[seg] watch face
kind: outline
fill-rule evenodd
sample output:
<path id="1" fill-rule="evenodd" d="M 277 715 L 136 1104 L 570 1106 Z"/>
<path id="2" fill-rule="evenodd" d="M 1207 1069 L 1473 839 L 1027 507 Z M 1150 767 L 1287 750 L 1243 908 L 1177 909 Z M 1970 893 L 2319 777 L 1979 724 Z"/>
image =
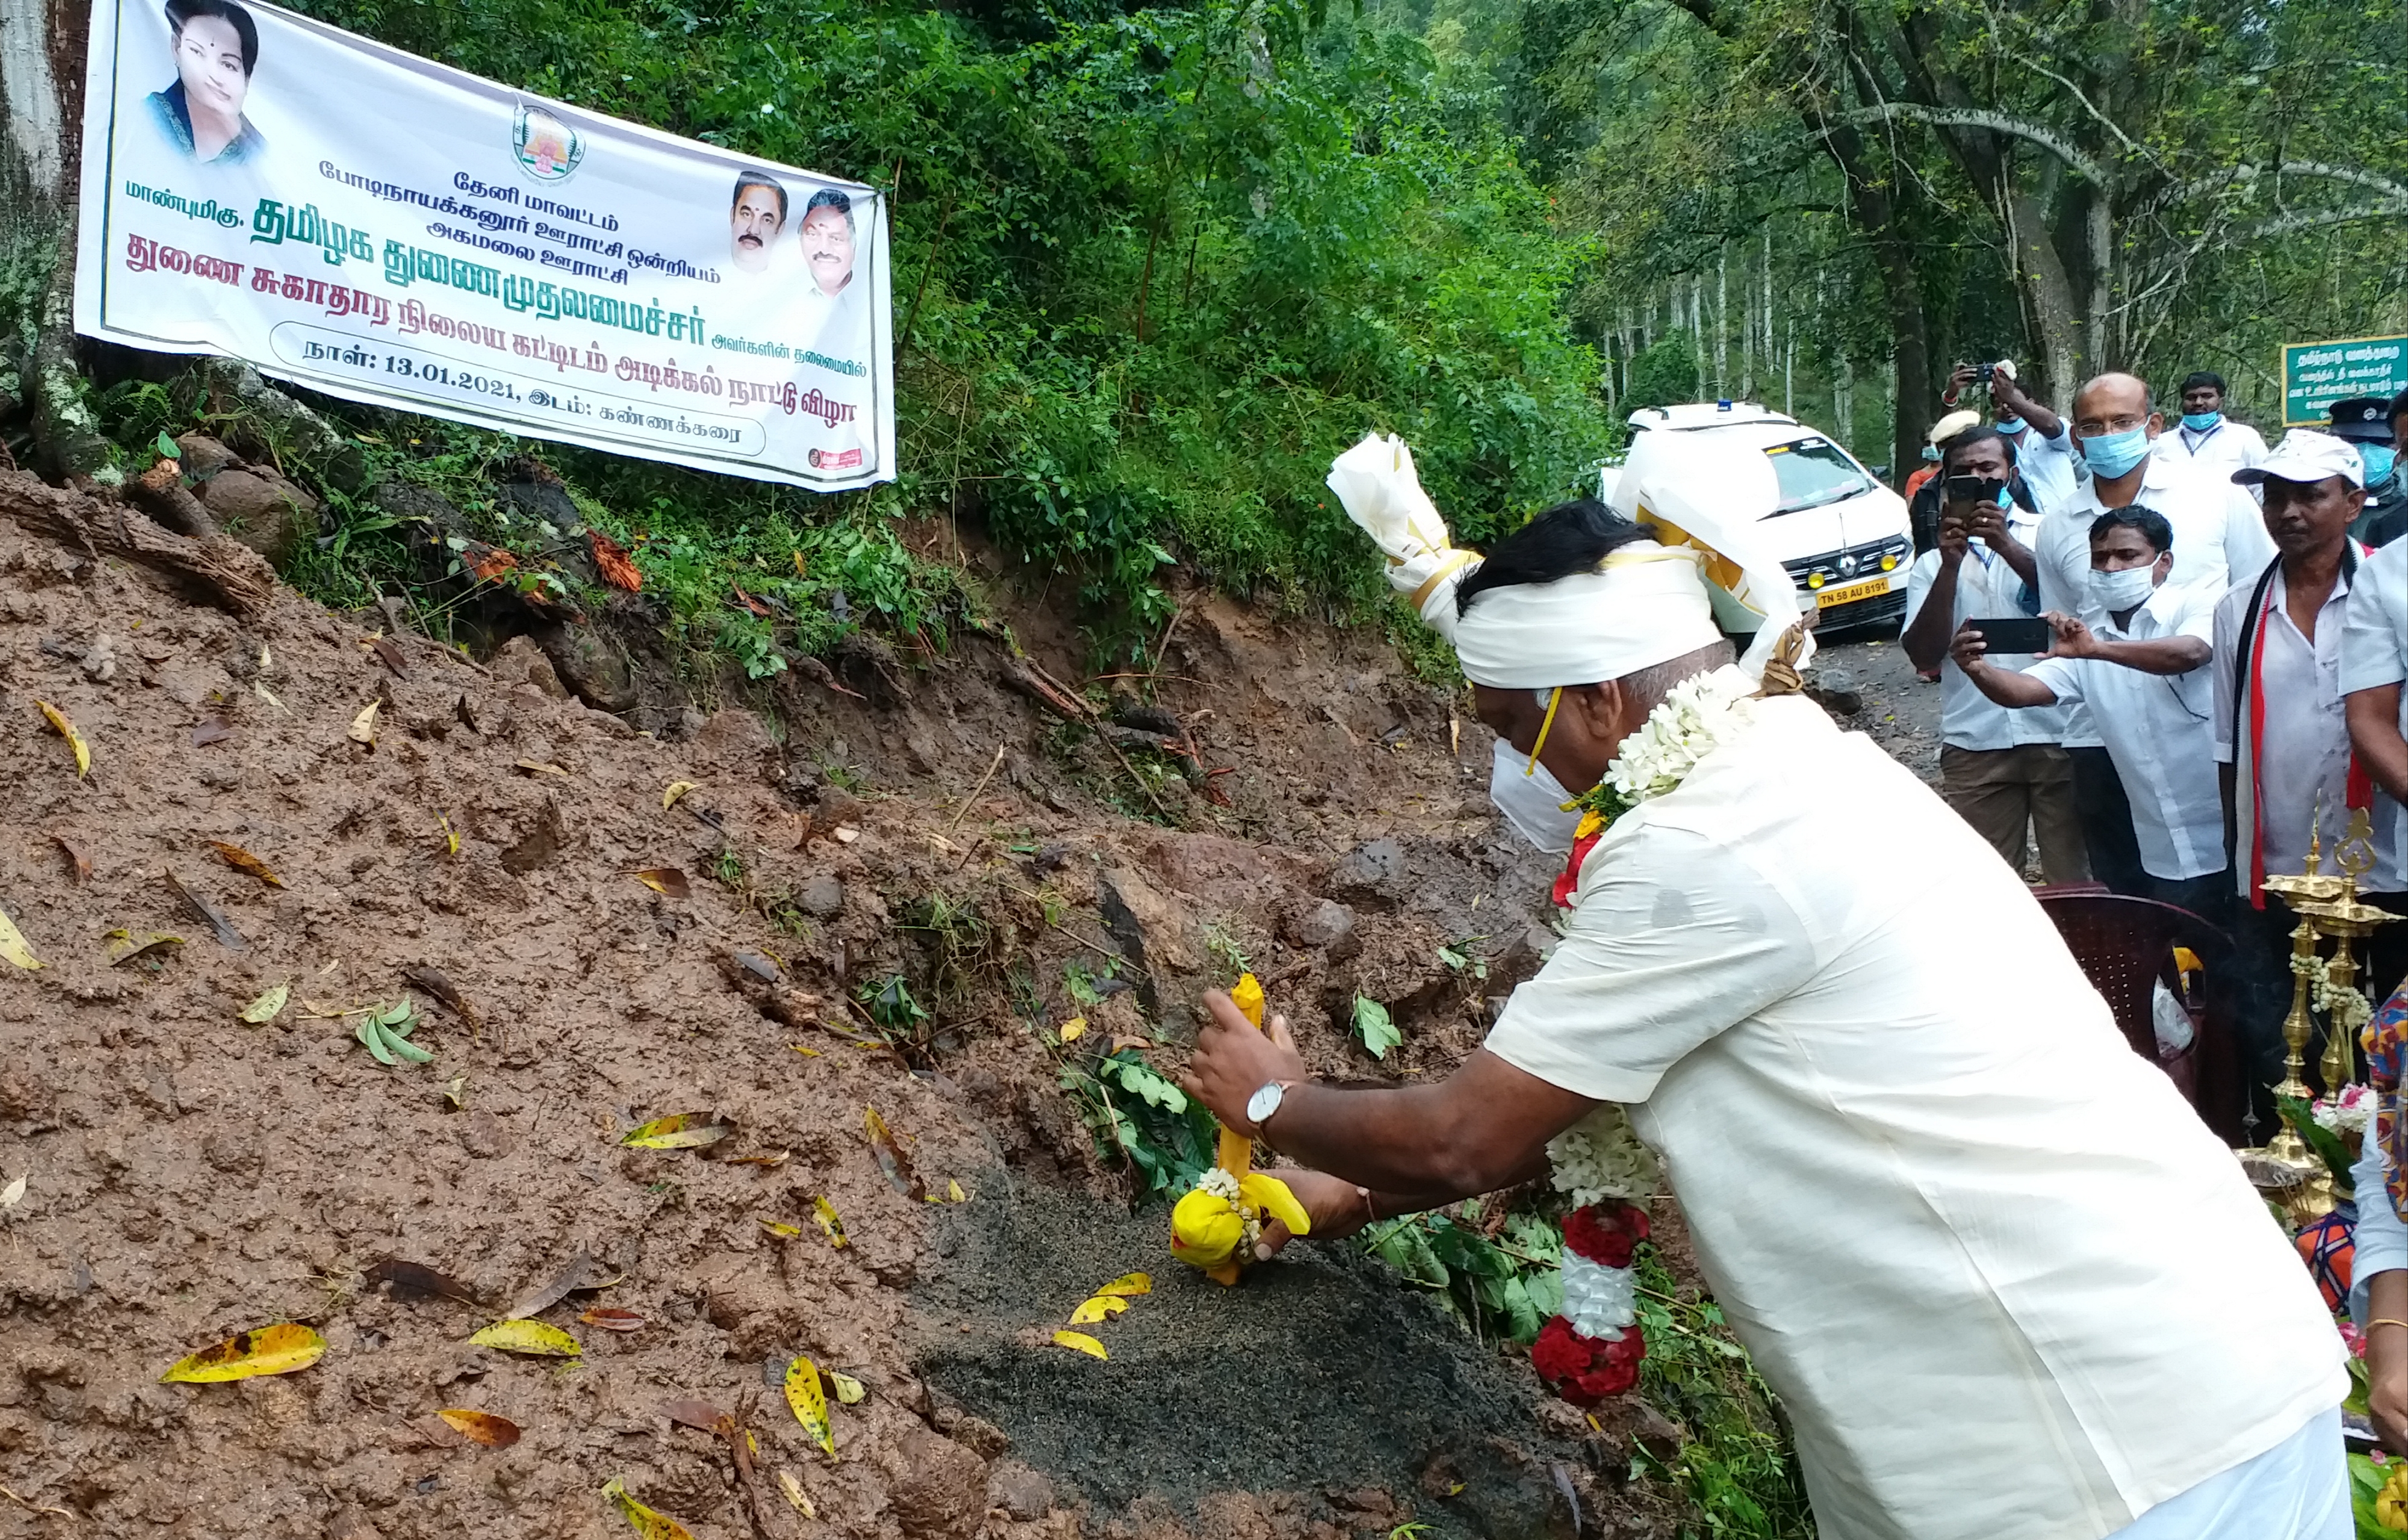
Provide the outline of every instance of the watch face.
<path id="1" fill-rule="evenodd" d="M 1277 1111 L 1283 1099 L 1283 1087 L 1273 1082 L 1261 1087 L 1249 1099 L 1245 1111 L 1248 1120 L 1259 1126 Z"/>

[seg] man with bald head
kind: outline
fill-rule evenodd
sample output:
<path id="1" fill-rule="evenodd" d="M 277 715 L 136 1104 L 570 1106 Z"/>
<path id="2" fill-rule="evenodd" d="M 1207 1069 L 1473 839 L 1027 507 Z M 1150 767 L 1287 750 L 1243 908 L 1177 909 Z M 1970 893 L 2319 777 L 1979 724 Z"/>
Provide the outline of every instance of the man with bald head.
<path id="1" fill-rule="evenodd" d="M 2107 619 L 2089 590 L 2089 530 L 2102 512 L 2143 506 L 2164 517 L 2173 535 L 2173 565 L 2167 586 L 2212 585 L 2217 592 L 2232 582 L 2259 575 L 2276 554 L 2255 497 L 2228 480 L 2225 468 L 2201 467 L 2152 453 L 2152 445 L 2167 425 L 2143 380 L 2112 371 L 2090 380 L 2076 396 L 2071 420 L 2072 439 L 2090 474 L 2042 526 L 2035 542 L 2041 608 L 2077 617 L 2095 628 Z M 2065 741 L 2073 761 L 2075 786 L 2093 876 L 2118 892 L 2145 895 L 2150 889 L 2131 822 L 2128 799 L 2086 708 L 2069 709 Z"/>

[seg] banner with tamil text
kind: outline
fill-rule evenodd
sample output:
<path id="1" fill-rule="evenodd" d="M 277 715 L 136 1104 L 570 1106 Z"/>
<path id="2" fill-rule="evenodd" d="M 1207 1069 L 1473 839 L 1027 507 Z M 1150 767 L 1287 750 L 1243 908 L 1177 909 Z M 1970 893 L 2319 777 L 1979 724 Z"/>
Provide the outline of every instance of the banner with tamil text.
<path id="1" fill-rule="evenodd" d="M 824 490 L 860 487 L 896 475 L 887 209 L 875 189 L 696 143 L 487 81 L 252 0 L 94 0 L 88 70 L 75 312 L 79 332 L 154 351 L 226 354 L 326 394 L 686 466 Z"/>

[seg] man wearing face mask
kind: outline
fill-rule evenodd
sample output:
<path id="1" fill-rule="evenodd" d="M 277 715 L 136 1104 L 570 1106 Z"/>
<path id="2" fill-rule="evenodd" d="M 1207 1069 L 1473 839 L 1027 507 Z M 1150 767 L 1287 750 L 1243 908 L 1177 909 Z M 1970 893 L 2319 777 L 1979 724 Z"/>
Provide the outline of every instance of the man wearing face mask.
<path id="1" fill-rule="evenodd" d="M 1784 1407 L 1821 1534 L 1867 1540 L 2331 1540 L 2350 1524 L 2337 1403 L 2348 1384 L 2328 1311 L 2232 1159 L 2157 1068 L 2131 1052 L 2029 891 L 1911 772 L 1796 693 L 1797 599 L 1787 574 L 1676 483 L 1641 490 L 1651 525 L 1552 509 L 1481 558 L 1452 549 L 1394 441 L 1367 440 L 1334 468 L 1331 487 L 1390 558 L 1389 580 L 1455 645 L 1484 725 L 1613 809 L 1558 885 L 1565 940 L 1460 1067 L 1399 1088 L 1347 1089 L 1315 1081 L 1275 1019 L 1268 1036 L 1212 995 L 1182 1085 L 1226 1125 L 1313 1168 L 1282 1173 L 1320 1240 L 1546 1173 L 1550 1140 L 1601 1114 L 1660 1155 L 1714 1297 Z M 1722 599 L 1757 612 L 1757 639 L 1737 662 L 1713 616 Z M 1286 1239 L 1269 1223 L 1257 1255 Z"/>
<path id="2" fill-rule="evenodd" d="M 2172 462 L 2225 474 L 2262 463 L 2268 452 L 2264 440 L 2254 427 L 2229 419 L 2223 412 L 2227 385 L 2221 375 L 2201 369 L 2186 377 L 2181 385 L 2182 416 L 2177 429 L 2155 439 L 2152 452 Z"/>
<path id="3" fill-rule="evenodd" d="M 2001 360 L 1991 366 L 1986 386 L 1992 402 L 1995 428 L 2014 450 L 2017 482 L 2028 494 L 2017 497 L 2044 518 L 2072 497 L 2078 480 L 2078 456 L 2067 424 L 2060 415 L 2023 391 L 2013 361 Z M 1950 400 L 1965 390 L 1983 386 L 1980 365 L 1958 365 L 1951 377 Z"/>
<path id="4" fill-rule="evenodd" d="M 2164 518 L 2145 508 L 2128 508 L 2100 514 L 2091 528 L 2090 602 L 2104 617 L 2096 630 L 2076 615 L 2053 611 L 2044 615 L 2056 633 L 2046 658 L 2018 670 L 1998 665 L 1978 630 L 1959 631 L 1951 656 L 1977 689 L 2000 706 L 2019 711 L 2085 701 L 2130 799 L 2140 859 L 2149 880 L 2143 894 L 2217 920 L 2229 901 L 2221 806 L 2214 762 L 2212 633 L 2218 590 L 2169 584 L 2174 538 Z"/>
<path id="5" fill-rule="evenodd" d="M 2039 517 L 2014 502 L 2010 494 L 2011 451 L 1995 430 L 1979 426 L 1960 433 L 1943 451 L 1943 500 L 1939 547 L 1918 557 L 1910 571 L 1907 624 L 1900 643 L 1917 669 L 1942 669 L 1942 795 L 2018 873 L 2023 868 L 2028 828 L 2046 882 L 2080 883 L 2089 875 L 2071 758 L 2063 746 L 2064 716 L 2056 710 L 2013 712 L 1991 702 L 1948 657 L 1951 640 L 1968 622 L 2037 614 L 2041 608 L 2033 580 L 2038 567 L 2029 544 L 2042 525 Z M 2027 658 L 1999 660 L 1999 668 L 2028 667 Z"/>
<path id="6" fill-rule="evenodd" d="M 2408 415 L 2400 403 L 2408 400 L 2408 392 L 2399 401 L 2380 396 L 2349 398 L 2333 402 L 2329 410 L 2332 435 L 2353 445 L 2360 456 L 2367 503 L 2351 524 L 2351 537 L 2372 548 L 2387 544 L 2408 530 L 2408 481 L 2400 474 L 2398 460 L 2399 433 Z"/>
<path id="7" fill-rule="evenodd" d="M 2219 591 L 2239 572 L 2261 570 L 2274 554 L 2255 501 L 2222 472 L 2152 453 L 2165 428 L 2145 382 L 2128 374 L 2109 373 L 2089 381 L 2076 396 L 2071 433 L 2090 474 L 2038 536 L 2039 588 L 2043 609 L 2077 616 L 2095 628 L 2105 617 L 2091 602 L 2089 527 L 2103 511 L 2143 505 L 2164 516 L 2173 534 L 2172 584 Z M 2143 894 L 2149 889 L 2127 793 L 2086 705 L 2068 706 L 2067 735 L 2093 875 L 2117 892 Z"/>

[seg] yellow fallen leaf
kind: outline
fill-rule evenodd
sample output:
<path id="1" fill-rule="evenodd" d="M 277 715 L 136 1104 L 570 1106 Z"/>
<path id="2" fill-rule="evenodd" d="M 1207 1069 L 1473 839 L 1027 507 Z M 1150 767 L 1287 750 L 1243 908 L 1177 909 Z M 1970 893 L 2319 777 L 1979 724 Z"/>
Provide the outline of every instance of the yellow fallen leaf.
<path id="1" fill-rule="evenodd" d="M 788 1471 L 781 1469 L 776 1473 L 780 1488 L 791 1505 L 806 1518 L 816 1518 L 815 1509 L 796 1477 Z"/>
<path id="2" fill-rule="evenodd" d="M 281 1323 L 249 1331 L 178 1361 L 162 1377 L 163 1382 L 217 1383 L 294 1372 L 313 1365 L 325 1352 L 327 1344 L 313 1329 L 298 1324 Z"/>
<path id="3" fill-rule="evenodd" d="M 707 1113 L 669 1114 L 646 1123 L 623 1137 L 622 1144 L 627 1147 L 666 1149 L 700 1147 L 724 1140 L 735 1130 L 730 1125 L 710 1123 Z"/>
<path id="4" fill-rule="evenodd" d="M 682 900 L 690 896 L 690 884 L 686 874 L 680 869 L 671 867 L 644 870 L 634 873 L 636 879 L 655 892 L 673 899 Z"/>
<path id="5" fill-rule="evenodd" d="M 512 1319 L 500 1322 L 478 1331 L 468 1340 L 474 1345 L 494 1348 L 501 1351 L 535 1356 L 580 1357 L 581 1346 L 573 1336 L 557 1327 L 531 1319 Z"/>
<path id="6" fill-rule="evenodd" d="M 444 840 L 448 856 L 455 857 L 459 855 L 462 845 L 462 838 L 450 823 L 448 814 L 438 813 L 439 830 Z"/>
<path id="7" fill-rule="evenodd" d="M 968 1196 L 957 1180 L 949 1179 L 947 1186 L 947 1201 L 955 1203 L 967 1202 Z"/>
<path id="8" fill-rule="evenodd" d="M 1094 1293 L 1098 1296 L 1140 1296 L 1150 1294 L 1153 1286 L 1150 1274 L 1141 1272 L 1125 1274 L 1095 1289 Z"/>
<path id="9" fill-rule="evenodd" d="M 1099 1360 L 1107 1360 L 1109 1356 L 1103 1345 L 1093 1336 L 1081 1332 L 1065 1330 L 1053 1332 L 1052 1340 L 1054 1345 L 1083 1353 Z"/>
<path id="10" fill-rule="evenodd" d="M 509 1447 L 519 1442 L 522 1430 L 510 1419 L 481 1411 L 463 1408 L 438 1409 L 437 1416 L 460 1433 L 477 1443 L 492 1447 Z"/>
<path id="11" fill-rule="evenodd" d="M 20 1175 L 0 1190 L 0 1213 L 13 1208 L 22 1200 L 27 1189 L 29 1173 Z"/>
<path id="12" fill-rule="evenodd" d="M 1075 1017 L 1059 1028 L 1059 1040 L 1064 1043 L 1073 1042 L 1084 1033 L 1087 1025 L 1083 1017 Z"/>
<path id="13" fill-rule="evenodd" d="M 832 1459 L 837 1453 L 824 1393 L 817 1368 L 806 1358 L 796 1357 L 788 1367 L 783 1385 L 785 1399 L 799 1423 Z"/>
<path id="14" fill-rule="evenodd" d="M 678 780 L 670 783 L 664 792 L 661 804 L 664 811 L 669 810 L 687 793 L 696 788 L 698 784 L 691 781 Z"/>
<path id="15" fill-rule="evenodd" d="M 824 1375 L 833 1389 L 839 1403 L 847 1405 L 856 1404 L 866 1398 L 866 1389 L 859 1380 L 838 1372 L 826 1371 Z"/>
<path id="16" fill-rule="evenodd" d="M 227 864 L 256 877 L 272 886 L 282 888 L 286 886 L 282 880 L 259 858 L 240 846 L 222 842 L 209 841 L 207 844 Z"/>
<path id="17" fill-rule="evenodd" d="M 756 1218 L 756 1221 L 771 1233 L 782 1239 L 792 1239 L 798 1238 L 804 1233 L 800 1227 L 783 1223 Z"/>
<path id="18" fill-rule="evenodd" d="M 822 1057 L 818 1050 L 799 1044 L 789 1044 L 790 1048 L 801 1055 L 811 1058 L 817 1058 Z"/>
<path id="19" fill-rule="evenodd" d="M 132 932 L 121 928 L 106 933 L 104 939 L 108 941 L 107 959 L 112 966 L 121 964 L 161 946 L 184 944 L 184 938 L 175 934 L 158 931 Z"/>
<path id="20" fill-rule="evenodd" d="M 53 728 L 69 743 L 74 755 L 79 779 L 88 774 L 91 759 L 90 747 L 67 717 L 54 706 L 36 698 L 36 703 Z"/>
<path id="21" fill-rule="evenodd" d="M 534 760 L 530 758 L 521 758 L 513 762 L 513 768 L 531 774 L 552 774 L 566 777 L 570 773 L 556 764 Z"/>
<path id="22" fill-rule="evenodd" d="M 247 1024 L 257 1025 L 268 1023 L 285 1008 L 290 997 L 290 982 L 278 985 L 251 1003 L 240 1013 L 239 1019 Z"/>
<path id="23" fill-rule="evenodd" d="M 621 1478 L 614 1476 L 602 1488 L 602 1495 L 616 1505 L 642 1540 L 694 1540 L 692 1533 L 677 1520 L 644 1504 L 628 1494 Z"/>
<path id="24" fill-rule="evenodd" d="M 371 701 L 356 715 L 347 732 L 347 738 L 373 748 L 376 741 L 377 716 L 381 703 L 380 699 Z"/>
<path id="25" fill-rule="evenodd" d="M 844 1229 L 837 1210 L 833 1204 L 824 1194 L 813 1199 L 813 1213 L 815 1219 L 827 1236 L 833 1248 L 843 1248 L 848 1243 Z"/>
<path id="26" fill-rule="evenodd" d="M 1099 1323 L 1129 1308 L 1127 1298 L 1116 1295 L 1096 1295 L 1082 1303 L 1069 1317 L 1069 1324 L 1073 1326 Z"/>
<path id="27" fill-rule="evenodd" d="M 41 969 L 44 965 L 32 952 L 26 939 L 4 911 L 0 911 L 0 957 L 19 968 L 28 971 Z"/>

